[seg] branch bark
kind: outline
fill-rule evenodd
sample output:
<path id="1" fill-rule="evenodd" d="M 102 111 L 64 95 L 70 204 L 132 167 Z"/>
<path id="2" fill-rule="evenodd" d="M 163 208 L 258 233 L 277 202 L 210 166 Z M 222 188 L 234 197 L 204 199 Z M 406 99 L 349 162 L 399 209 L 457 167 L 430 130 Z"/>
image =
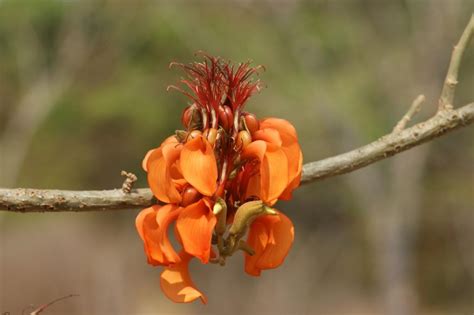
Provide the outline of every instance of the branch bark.
<path id="1" fill-rule="evenodd" d="M 432 118 L 400 132 L 387 135 L 367 145 L 345 153 L 322 160 L 305 164 L 303 168 L 302 183 L 305 184 L 353 171 L 378 161 L 389 157 L 431 140 L 456 129 L 474 122 L 474 102 L 456 110 L 442 111 Z M 150 190 L 145 188 L 132 190 L 130 194 L 124 193 L 121 189 L 89 191 L 44 190 L 34 189 L 0 189 L 0 210 L 20 212 L 96 211 L 144 208 L 156 203 Z"/>
<path id="2" fill-rule="evenodd" d="M 342 174 L 348 173 L 399 153 L 474 122 L 474 102 L 454 110 L 452 107 L 460 62 L 463 54 L 474 31 L 474 14 L 470 20 L 452 54 L 450 64 L 439 102 L 440 106 L 435 116 L 426 121 L 406 129 L 397 128 L 394 132 L 388 134 L 369 144 L 346 153 L 303 165 L 302 182 L 304 184 Z M 156 203 L 150 189 L 137 189 L 125 194 L 121 189 L 98 191 L 72 191 L 25 189 L 0 189 L 0 210 L 16 212 L 35 212 L 86 211 L 131 209 L 144 208 Z"/>

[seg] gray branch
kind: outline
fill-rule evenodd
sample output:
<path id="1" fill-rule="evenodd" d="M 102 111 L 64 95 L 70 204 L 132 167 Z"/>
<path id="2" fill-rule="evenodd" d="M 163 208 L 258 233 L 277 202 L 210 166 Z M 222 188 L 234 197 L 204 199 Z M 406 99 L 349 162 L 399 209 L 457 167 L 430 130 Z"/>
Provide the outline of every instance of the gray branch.
<path id="1" fill-rule="evenodd" d="M 302 182 L 304 184 L 353 171 L 411 148 L 454 130 L 474 122 L 474 102 L 456 110 L 442 111 L 432 118 L 400 132 L 387 135 L 367 145 L 345 153 L 319 161 L 309 163 L 304 165 L 303 169 Z M 144 208 L 156 203 L 150 189 L 136 189 L 126 194 L 121 189 L 89 191 L 43 190 L 35 189 L 0 189 L 0 210 L 19 212 L 97 211 Z"/>

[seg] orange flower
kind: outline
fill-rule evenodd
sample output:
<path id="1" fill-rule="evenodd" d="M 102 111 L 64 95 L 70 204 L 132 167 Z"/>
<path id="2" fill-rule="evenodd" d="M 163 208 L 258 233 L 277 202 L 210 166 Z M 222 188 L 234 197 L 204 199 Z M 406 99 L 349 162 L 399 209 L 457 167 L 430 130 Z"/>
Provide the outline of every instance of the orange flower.
<path id="1" fill-rule="evenodd" d="M 255 251 L 254 255 L 245 254 L 245 271 L 249 274 L 255 276 L 259 276 L 262 270 L 276 268 L 282 264 L 292 245 L 294 237 L 294 228 L 291 220 L 279 212 L 274 216 L 263 216 L 256 219 L 252 224 L 249 231 L 247 242 Z"/>
<path id="2" fill-rule="evenodd" d="M 250 177 L 243 182 L 247 185 L 243 188 L 245 197 L 255 196 L 272 206 L 279 199 L 291 200 L 291 193 L 295 188 L 299 186 L 302 166 L 302 154 L 298 143 L 295 129 L 288 121 L 281 119 L 271 118 L 260 121 L 260 129 L 255 132 L 251 137 L 255 140 L 244 149 L 241 158 L 249 160 L 255 160 L 259 163 L 246 166 L 251 169 L 258 166 L 258 171 L 249 171 L 247 176 Z"/>
<path id="3" fill-rule="evenodd" d="M 293 243 L 294 229 L 291 220 L 283 214 L 270 208 L 278 199 L 289 200 L 293 190 L 299 186 L 302 167 L 302 156 L 295 128 L 286 119 L 268 118 L 260 121 L 252 114 L 243 111 L 243 107 L 250 96 L 260 89 L 260 82 L 250 79 L 261 67 L 250 67 L 250 63 L 243 63 L 236 66 L 221 59 L 205 55 L 205 61 L 188 65 L 172 63 L 186 70 L 187 78 L 180 81 L 190 92 L 172 85 L 191 99 L 193 103 L 185 108 L 181 117 L 185 129 L 166 139 L 159 147 L 149 151 L 142 162 L 151 189 L 155 197 L 166 205 L 154 205 L 140 212 L 136 220 L 136 226 L 144 247 L 149 264 L 164 267 L 160 280 L 161 287 L 166 296 L 175 302 L 191 302 L 199 298 L 204 304 L 208 300 L 193 284 L 188 271 L 189 262 L 195 256 L 203 265 L 210 262 L 224 265 L 226 259 L 239 250 L 245 251 L 245 269 L 248 274 L 258 276 L 262 270 L 275 268 L 282 264 Z M 170 225 L 175 225 L 174 232 L 180 250 L 176 251 L 167 235 Z M 248 237 L 244 240 L 248 229 Z"/>
<path id="4" fill-rule="evenodd" d="M 180 143 L 176 137 L 173 136 L 166 139 L 159 148 L 149 151 L 146 155 L 142 163 L 143 168 L 148 172 L 148 182 L 151 189 L 156 198 L 163 202 L 180 204 L 182 200 L 182 193 L 185 187 L 189 184 L 196 188 L 200 193 L 207 196 L 211 196 L 216 189 L 217 171 L 216 161 L 212 147 L 206 139 L 201 136 L 199 136 L 184 144 Z"/>

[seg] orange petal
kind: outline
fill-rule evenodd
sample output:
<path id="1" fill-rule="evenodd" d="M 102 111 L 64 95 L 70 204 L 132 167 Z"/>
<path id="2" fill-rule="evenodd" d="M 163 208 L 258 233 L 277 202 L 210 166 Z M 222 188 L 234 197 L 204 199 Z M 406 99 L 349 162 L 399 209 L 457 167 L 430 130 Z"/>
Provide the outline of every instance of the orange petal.
<path id="1" fill-rule="evenodd" d="M 279 135 L 284 135 L 289 136 L 297 140 L 297 135 L 296 131 L 294 127 L 291 123 L 286 120 L 278 118 L 276 118 L 270 117 L 272 118 L 267 118 L 262 120 L 260 123 L 260 129 L 270 128 L 275 129 L 281 134 Z"/>
<path id="2" fill-rule="evenodd" d="M 180 143 L 179 142 L 176 136 L 177 135 L 171 135 L 173 136 L 170 136 L 163 141 L 161 145 L 169 144 L 171 143 L 176 144 Z"/>
<path id="3" fill-rule="evenodd" d="M 181 169 L 183 173 L 183 177 L 203 195 L 210 196 L 214 193 L 217 187 L 217 166 L 213 148 L 205 138 L 200 136 L 187 142 L 184 147 L 181 153 L 180 162 Z"/>
<path id="4" fill-rule="evenodd" d="M 168 228 L 171 223 L 176 220 L 178 216 L 182 209 L 174 205 L 168 205 L 170 204 L 164 206 L 157 212 L 156 219 L 157 224 L 160 231 L 160 235 L 159 244 L 161 250 L 163 254 L 163 260 L 161 263 L 165 264 L 176 263 L 180 261 L 180 259 L 178 255 L 174 249 L 168 237 Z"/>
<path id="5" fill-rule="evenodd" d="M 282 146 L 284 149 L 290 163 L 289 167 L 290 175 L 290 180 L 298 176 L 301 171 L 302 161 L 302 155 L 298 140 L 296 131 L 293 125 L 287 121 L 283 119 L 273 118 L 268 118 L 261 122 L 260 128 L 271 128 L 278 131 L 282 140 Z"/>
<path id="6" fill-rule="evenodd" d="M 260 161 L 260 169 L 259 173 L 252 176 L 246 189 L 246 196 L 256 195 L 265 202 L 269 204 L 273 204 L 283 192 L 288 185 L 288 159 L 282 148 L 274 144 L 260 140 L 256 140 L 248 145 L 243 151 L 241 157 L 243 159 L 256 159 Z M 256 178 L 260 178 L 260 183 L 259 188 L 255 182 Z M 260 191 L 257 195 L 255 189 L 260 189 Z"/>
<path id="7" fill-rule="evenodd" d="M 302 159 L 302 155 L 300 155 L 299 164 L 296 177 L 293 178 L 285 190 L 280 196 L 279 199 L 282 200 L 290 200 L 292 197 L 292 191 L 298 187 L 299 187 L 301 179 Z"/>
<path id="8" fill-rule="evenodd" d="M 138 233 L 141 239 L 144 240 L 144 226 L 146 219 L 149 215 L 156 216 L 156 211 L 161 207 L 158 205 L 154 205 L 154 206 L 141 210 L 139 214 L 137 216 L 135 222 Z"/>
<path id="9" fill-rule="evenodd" d="M 267 144 L 265 141 L 261 140 L 257 140 L 250 143 L 250 144 L 245 147 L 241 155 L 242 160 L 255 158 L 262 162 L 265 153 L 267 149 Z"/>
<path id="10" fill-rule="evenodd" d="M 176 137 L 176 136 L 173 135 L 164 140 L 162 144 L 161 144 L 159 148 L 152 149 L 147 152 L 142 162 L 142 167 L 147 173 L 148 171 L 148 166 L 150 162 L 157 158 L 161 157 L 161 149 L 162 149 L 164 145 L 172 143 L 176 145 L 177 144 L 179 143 Z"/>
<path id="11" fill-rule="evenodd" d="M 256 173 L 258 174 L 253 175 L 248 181 L 245 193 L 245 195 L 244 199 L 251 198 L 249 197 L 255 196 L 259 198 L 261 198 L 261 178 L 260 173 Z"/>
<path id="12" fill-rule="evenodd" d="M 257 218 L 251 225 L 248 235 L 247 241 L 248 245 L 254 249 L 255 253 L 252 257 L 251 255 L 245 254 L 245 271 L 249 274 L 255 276 L 260 276 L 261 270 L 256 267 L 256 263 L 263 253 L 268 242 L 268 235 L 267 228 L 263 222 L 259 222 Z"/>
<path id="13" fill-rule="evenodd" d="M 262 270 L 275 268 L 281 265 L 286 257 L 292 245 L 294 238 L 294 228 L 290 219 L 280 212 L 274 216 L 263 216 L 256 219 L 250 227 L 247 243 L 256 251 L 253 256 L 246 254 L 245 259 L 245 271 L 251 275 L 258 276 Z"/>
<path id="14" fill-rule="evenodd" d="M 155 265 L 174 263 L 179 262 L 180 259 L 170 243 L 167 236 L 167 230 L 169 225 L 177 216 L 178 210 L 176 206 L 170 205 L 166 205 L 162 207 L 155 205 L 152 207 L 142 210 L 136 218 L 136 225 L 138 232 L 144 243 L 144 249 L 150 264 Z"/>
<path id="15" fill-rule="evenodd" d="M 147 152 L 146 156 L 145 157 L 142 162 L 142 166 L 145 171 L 148 172 L 150 167 L 151 162 L 155 161 L 160 158 L 162 157 L 162 149 L 160 146 L 159 148 L 153 149 Z"/>
<path id="16" fill-rule="evenodd" d="M 191 278 L 190 277 L 188 268 L 189 262 L 192 257 L 183 252 L 180 254 L 181 262 L 169 267 L 166 267 L 161 274 L 160 279 L 160 285 L 162 290 L 169 299 L 178 303 L 188 303 L 200 298 L 202 303 L 206 304 L 207 300 L 206 296 L 198 290 L 196 288 Z"/>
<path id="17" fill-rule="evenodd" d="M 252 136 L 253 138 L 257 140 L 261 140 L 280 146 L 282 145 L 282 137 L 281 139 L 280 134 L 276 129 L 270 128 L 264 128 L 266 129 L 261 129 L 255 132 Z"/>
<path id="18" fill-rule="evenodd" d="M 142 210 L 139 214 L 136 219 L 136 225 L 138 232 L 144 243 L 144 249 L 147 256 L 148 263 L 154 265 L 159 265 L 160 261 L 164 261 L 164 257 L 159 245 L 160 235 L 156 221 L 156 215 L 160 207 L 156 205 L 149 208 Z"/>
<path id="19" fill-rule="evenodd" d="M 283 135 L 283 144 L 282 148 L 287 156 L 289 164 L 288 163 L 289 177 L 290 181 L 300 175 L 302 168 L 303 156 L 298 142 L 293 141 L 289 138 L 285 138 Z"/>
<path id="20" fill-rule="evenodd" d="M 187 253 L 200 259 L 204 263 L 208 263 L 210 254 L 212 234 L 216 222 L 216 218 L 207 202 L 202 199 L 197 202 L 188 206 L 182 210 L 177 220 L 176 229 L 178 233 L 184 249 Z"/>
<path id="21" fill-rule="evenodd" d="M 148 172 L 148 162 L 149 158 L 151 155 L 156 149 L 152 149 L 148 151 L 145 156 L 142 162 L 142 167 L 144 171 Z"/>
<path id="22" fill-rule="evenodd" d="M 282 148 L 287 156 L 288 160 L 288 177 L 290 184 L 280 198 L 281 199 L 287 200 L 291 199 L 291 193 L 299 184 L 301 176 L 303 157 L 298 141 L 296 131 L 292 124 L 283 119 L 273 118 L 269 118 L 261 121 L 260 128 L 264 129 L 267 128 L 272 128 L 278 131 L 282 140 Z"/>
<path id="23" fill-rule="evenodd" d="M 173 168 L 173 164 L 178 160 L 182 147 L 182 145 L 170 143 L 159 148 L 156 153 L 152 153 L 148 160 L 148 168 L 149 172 L 147 177 L 150 188 L 155 196 L 160 200 L 167 203 L 179 203 L 181 200 L 181 196 L 175 184 L 172 179 L 171 173 Z"/>
<path id="24" fill-rule="evenodd" d="M 261 199 L 268 203 L 274 203 L 283 192 L 288 184 L 288 160 L 283 150 L 275 145 L 268 144 L 264 158 L 260 165 L 261 187 Z"/>

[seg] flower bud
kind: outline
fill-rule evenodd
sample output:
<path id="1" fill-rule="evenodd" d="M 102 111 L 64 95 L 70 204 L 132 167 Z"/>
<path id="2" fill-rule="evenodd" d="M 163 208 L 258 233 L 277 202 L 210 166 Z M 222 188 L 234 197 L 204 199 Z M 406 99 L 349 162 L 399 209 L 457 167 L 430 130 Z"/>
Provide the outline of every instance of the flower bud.
<path id="1" fill-rule="evenodd" d="M 181 121 L 186 128 L 188 128 L 190 122 L 192 117 L 193 105 L 189 105 L 191 106 L 188 106 L 184 109 L 181 117 Z"/>
<path id="2" fill-rule="evenodd" d="M 249 113 L 245 113 L 243 117 L 244 117 L 244 123 L 247 130 L 252 134 L 258 130 L 259 128 L 259 124 L 258 120 L 254 114 Z"/>
<path id="3" fill-rule="evenodd" d="M 196 202 L 200 199 L 202 195 L 193 187 L 192 186 L 188 186 L 182 193 L 182 197 L 181 206 L 185 207 L 191 204 Z"/>
<path id="4" fill-rule="evenodd" d="M 205 137 L 211 145 L 215 145 L 214 144 L 216 141 L 217 133 L 217 129 L 213 128 L 208 128 L 210 129 L 206 129 L 203 134 L 203 137 Z"/>
<path id="5" fill-rule="evenodd" d="M 202 126 L 202 119 L 201 114 L 196 104 L 192 104 L 184 109 L 182 115 L 181 120 L 184 126 L 188 129 L 200 129 Z"/>
<path id="6" fill-rule="evenodd" d="M 226 130 L 228 130 L 230 128 L 231 128 L 233 120 L 233 115 L 232 111 L 230 107 L 226 105 L 222 105 L 224 106 L 219 106 L 218 114 L 220 125 Z"/>
<path id="7" fill-rule="evenodd" d="M 188 141 L 196 138 L 202 135 L 202 132 L 199 130 L 194 130 L 190 132 L 188 136 Z"/>
<path id="8" fill-rule="evenodd" d="M 175 133 L 176 137 L 180 143 L 186 142 L 185 141 L 188 135 L 188 132 L 183 130 L 176 130 Z"/>
<path id="9" fill-rule="evenodd" d="M 271 208 L 267 206 L 260 200 L 256 200 L 247 202 L 240 206 L 235 213 L 234 220 L 229 230 L 229 235 L 237 236 L 237 240 L 246 233 L 247 229 L 254 220 L 256 218 L 262 215 L 274 215 L 278 214 Z"/>
<path id="10" fill-rule="evenodd" d="M 236 146 L 239 150 L 244 148 L 249 144 L 251 143 L 252 139 L 248 131 L 243 130 L 238 133 L 236 141 Z"/>

